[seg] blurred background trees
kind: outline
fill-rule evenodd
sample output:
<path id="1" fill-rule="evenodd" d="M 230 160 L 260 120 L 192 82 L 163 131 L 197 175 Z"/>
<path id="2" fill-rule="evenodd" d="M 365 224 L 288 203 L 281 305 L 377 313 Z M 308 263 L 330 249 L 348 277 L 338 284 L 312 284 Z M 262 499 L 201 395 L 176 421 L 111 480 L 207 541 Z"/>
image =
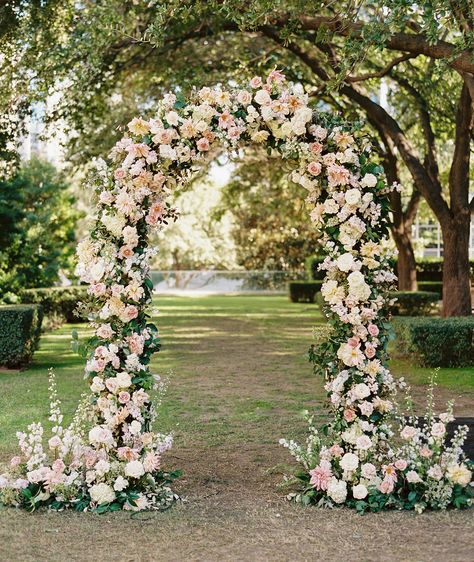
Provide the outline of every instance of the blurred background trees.
<path id="1" fill-rule="evenodd" d="M 76 207 L 75 201 L 64 178 L 48 163 L 34 158 L 21 166 L 9 180 L 0 181 L 0 265 L 0 295 L 7 301 L 22 290 L 31 287 L 49 287 L 59 280 L 60 270 L 72 271 L 75 246 L 75 226 L 80 214 Z"/>

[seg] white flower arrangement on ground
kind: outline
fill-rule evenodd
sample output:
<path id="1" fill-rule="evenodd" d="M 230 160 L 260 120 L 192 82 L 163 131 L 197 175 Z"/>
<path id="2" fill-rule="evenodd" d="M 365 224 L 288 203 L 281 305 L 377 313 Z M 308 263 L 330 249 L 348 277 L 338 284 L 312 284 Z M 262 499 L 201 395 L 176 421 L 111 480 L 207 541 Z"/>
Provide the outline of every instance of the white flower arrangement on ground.
<path id="1" fill-rule="evenodd" d="M 365 496 L 362 472 L 368 473 L 368 457 L 382 467 L 391 436 L 386 420 L 394 408 L 392 397 L 397 385 L 386 366 L 387 292 L 394 280 L 384 246 L 388 231 L 389 203 L 382 168 L 370 161 L 370 142 L 353 127 L 336 118 L 312 111 L 302 89 L 287 82 L 284 75 L 275 69 L 265 80 L 255 76 L 246 88 L 231 91 L 206 87 L 193 93 L 188 102 L 180 95 L 166 94 L 151 119 L 135 118 L 128 124 L 128 134 L 116 144 L 110 155 L 110 166 L 100 159 L 90 185 L 97 195 L 97 221 L 89 237 L 78 245 L 78 276 L 89 285 L 91 300 L 87 313 L 96 333 L 89 341 L 85 374 L 91 390 L 92 426 L 86 434 L 71 428 L 54 433 L 52 455 L 46 455 L 40 445 L 43 428 L 33 423 L 28 434 L 20 436 L 20 454 L 0 480 L 0 501 L 6 505 L 45 506 L 100 510 L 155 508 L 174 499 L 168 485 L 172 475 L 160 471 L 161 454 L 171 447 L 171 439 L 152 432 L 154 411 L 150 393 L 156 382 L 148 367 L 151 355 L 159 349 L 158 330 L 147 318 L 146 310 L 151 301 L 153 286 L 149 277 L 149 261 L 154 252 L 147 243 L 152 230 L 162 228 L 177 215 L 167 202 L 170 193 L 188 183 L 198 169 L 207 164 L 219 150 L 233 151 L 246 145 L 263 145 L 276 152 L 293 167 L 291 178 L 306 189 L 311 219 L 319 230 L 328 256 L 323 265 L 327 275 L 322 290 L 334 337 L 320 349 L 313 349 L 312 356 L 325 368 L 326 386 L 334 414 L 332 447 L 320 450 L 318 466 L 305 461 L 308 476 L 315 479 L 314 490 L 329 503 L 352 505 L 352 498 Z M 467 479 L 461 464 L 450 471 L 460 483 Z"/>

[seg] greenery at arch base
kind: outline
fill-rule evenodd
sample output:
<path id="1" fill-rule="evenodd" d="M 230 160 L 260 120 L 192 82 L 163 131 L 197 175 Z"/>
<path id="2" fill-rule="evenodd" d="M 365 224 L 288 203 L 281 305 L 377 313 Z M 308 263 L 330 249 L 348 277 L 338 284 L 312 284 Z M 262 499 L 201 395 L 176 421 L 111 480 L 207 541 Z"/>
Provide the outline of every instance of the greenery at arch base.
<path id="1" fill-rule="evenodd" d="M 245 88 L 233 90 L 204 87 L 187 100 L 171 93 L 165 96 L 150 119 L 134 118 L 128 125 L 128 131 L 112 150 L 108 164 L 100 160 L 89 186 L 97 194 L 97 219 L 89 237 L 78 245 L 78 275 L 88 284 L 91 303 L 86 310 L 95 332 L 86 345 L 88 357 L 85 370 L 91 393 L 81 403 L 72 424 L 64 428 L 53 376 L 51 380 L 51 407 L 52 435 L 44 445 L 42 424 L 32 424 L 26 433 L 19 433 L 20 451 L 0 479 L 0 502 L 32 509 L 41 505 L 97 511 L 163 509 L 177 499 L 169 484 L 177 474 L 162 471 L 162 454 L 172 446 L 172 436 L 159 434 L 154 427 L 156 415 L 152 392 L 163 390 L 163 382 L 149 370 L 150 356 L 159 349 L 158 331 L 146 312 L 154 290 L 149 275 L 149 261 L 155 251 L 148 244 L 149 234 L 177 217 L 169 202 L 169 194 L 186 183 L 221 150 L 233 151 L 249 145 L 259 145 L 279 154 L 291 171 L 291 179 L 306 188 L 310 218 L 320 234 L 327 255 L 321 267 L 326 274 L 322 289 L 331 334 L 325 342 L 312 348 L 311 356 L 324 375 L 333 421 L 319 431 L 309 416 L 309 434 L 304 446 L 281 440 L 302 465 L 295 479 L 299 487 L 289 496 L 304 503 L 333 506 L 346 505 L 362 511 L 389 508 L 417 509 L 470 506 L 472 473 L 461 449 L 468 429 L 459 428 L 450 446 L 444 443 L 446 424 L 453 419 L 451 410 L 435 419 L 430 408 L 425 427 L 418 427 L 416 418 L 398 417 L 394 394 L 404 383 L 395 381 L 387 367 L 389 291 L 394 280 L 385 244 L 388 235 L 389 205 L 383 171 L 371 158 L 370 141 L 353 127 L 331 116 L 314 112 L 308 105 L 307 96 L 299 86 L 287 82 L 282 72 L 274 71 L 264 80 L 255 76 Z"/>

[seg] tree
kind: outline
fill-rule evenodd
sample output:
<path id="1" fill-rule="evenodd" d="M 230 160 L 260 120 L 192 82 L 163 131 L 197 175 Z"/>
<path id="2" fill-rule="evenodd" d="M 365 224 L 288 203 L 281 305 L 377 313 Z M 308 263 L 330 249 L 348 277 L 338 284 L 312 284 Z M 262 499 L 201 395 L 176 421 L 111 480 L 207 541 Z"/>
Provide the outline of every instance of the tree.
<path id="1" fill-rule="evenodd" d="M 80 215 L 74 205 L 75 201 L 69 192 L 68 186 L 51 164 L 33 158 L 31 161 L 24 163 L 11 180 L 0 182 L 0 265 L 0 297 L 9 292 L 16 293 L 25 288 L 50 286 L 57 281 L 60 268 L 71 271 L 75 247 L 75 224 Z"/>
<path id="2" fill-rule="evenodd" d="M 387 161 L 395 159 L 410 172 L 414 189 L 413 197 L 404 210 L 395 200 L 395 239 L 399 248 L 407 247 L 410 223 L 420 195 L 425 198 L 441 224 L 444 246 L 445 316 L 470 314 L 468 247 L 470 215 L 474 205 L 469 199 L 470 152 L 474 80 L 472 0 L 433 0 L 417 4 L 406 0 L 353 1 L 253 0 L 244 4 L 239 0 L 178 1 L 174 0 L 136 5 L 112 0 L 98 4 L 89 0 L 78 5 L 71 0 L 62 3 L 60 9 L 50 0 L 42 9 L 43 22 L 32 17 L 34 4 L 26 3 L 25 16 L 3 48 L 3 52 L 22 52 L 18 62 L 7 56 L 3 70 L 16 78 L 17 92 L 27 92 L 34 68 L 34 96 L 43 95 L 67 79 L 67 94 L 52 116 L 65 118 L 80 134 L 100 124 L 112 93 L 127 87 L 133 74 L 149 94 L 142 99 L 141 106 L 144 111 L 165 86 L 188 86 L 226 76 L 242 78 L 254 68 L 271 66 L 276 63 L 305 85 L 309 94 L 349 115 L 362 112 L 379 137 Z M 388 110 L 375 96 L 381 79 L 397 86 L 404 96 Z M 445 180 L 438 153 L 438 144 L 447 139 L 454 145 Z M 43 34 L 38 33 L 49 10 L 49 25 Z M 411 257 L 402 254 L 401 258 L 412 271 Z"/>
<path id="3" fill-rule="evenodd" d="M 234 215 L 234 224 L 232 232 L 237 252 L 238 263 L 246 269 L 260 269 L 285 271 L 297 274 L 304 270 L 305 258 L 318 252 L 318 234 L 308 221 L 304 201 L 306 193 L 304 189 L 292 183 L 282 162 L 258 152 L 245 155 L 234 171 L 230 182 L 223 187 L 223 208 Z"/>
<path id="4" fill-rule="evenodd" d="M 158 234 L 156 238 L 156 245 L 158 252 L 153 265 L 161 269 L 188 270 L 205 268 L 226 269 L 236 268 L 236 249 L 231 236 L 233 221 L 232 213 L 226 210 L 220 214 L 218 221 L 215 215 L 221 203 L 221 194 L 219 188 L 210 179 L 199 178 L 185 191 L 176 197 L 174 203 L 179 212 L 180 216 L 178 221 L 169 225 L 166 230 Z"/>

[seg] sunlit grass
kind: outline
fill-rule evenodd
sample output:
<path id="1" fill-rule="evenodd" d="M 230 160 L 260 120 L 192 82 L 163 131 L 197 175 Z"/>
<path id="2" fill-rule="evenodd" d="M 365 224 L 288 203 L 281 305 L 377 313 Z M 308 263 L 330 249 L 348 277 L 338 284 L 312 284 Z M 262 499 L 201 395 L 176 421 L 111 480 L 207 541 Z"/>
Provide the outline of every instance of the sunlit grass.
<path id="1" fill-rule="evenodd" d="M 321 380 L 313 375 L 305 354 L 313 338 L 313 326 L 324 328 L 325 322 L 316 305 L 293 304 L 284 296 L 227 296 L 181 297 L 162 296 L 156 298 L 154 305 L 160 311 L 156 319 L 162 337 L 162 351 L 154 356 L 152 370 L 170 379 L 169 390 L 160 413 L 159 428 L 175 431 L 178 446 L 213 446 L 221 444 L 241 443 L 249 439 L 261 443 L 275 442 L 281 435 L 302 434 L 305 426 L 299 413 L 302 409 L 317 407 L 320 415 L 325 416 L 325 395 Z M 13 450 L 16 441 L 15 432 L 38 419 L 48 424 L 48 368 L 54 367 L 66 420 L 70 419 L 80 396 L 87 388 L 83 377 L 84 359 L 72 352 L 70 345 L 72 328 L 77 329 L 80 337 L 86 337 L 88 330 L 85 325 L 66 325 L 52 333 L 44 334 L 31 366 L 20 373 L 0 373 L 0 455 L 4 456 Z M 468 391 L 474 387 L 474 376 L 471 369 L 440 369 L 438 380 L 440 387 L 457 391 Z M 404 376 L 413 385 L 427 385 L 431 376 L 431 370 L 413 366 L 409 359 L 398 358 L 390 363 L 395 376 Z"/>

